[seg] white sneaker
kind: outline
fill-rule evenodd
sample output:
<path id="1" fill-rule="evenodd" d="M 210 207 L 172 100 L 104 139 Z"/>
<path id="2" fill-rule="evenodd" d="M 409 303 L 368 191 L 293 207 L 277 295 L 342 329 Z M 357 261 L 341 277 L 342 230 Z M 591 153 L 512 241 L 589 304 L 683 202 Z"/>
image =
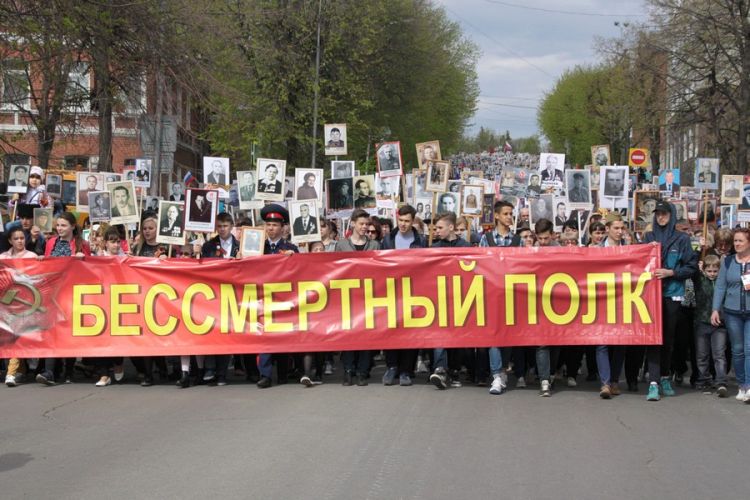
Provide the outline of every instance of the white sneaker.
<path id="1" fill-rule="evenodd" d="M 740 388 L 737 395 L 736 396 L 736 400 L 739 401 L 744 401 L 746 397 L 746 392 L 745 390 Z"/>
<path id="2" fill-rule="evenodd" d="M 526 382 L 524 377 L 520 377 L 517 379 L 516 388 L 526 388 Z"/>
<path id="3" fill-rule="evenodd" d="M 500 374 L 493 375 L 493 380 L 490 388 L 488 393 L 495 395 L 499 395 L 503 393 L 506 387 L 507 386 L 503 383 L 503 379 Z"/>
<path id="4" fill-rule="evenodd" d="M 416 372 L 417 373 L 429 373 L 429 370 L 423 360 L 419 359 L 417 363 Z"/>
<path id="5" fill-rule="evenodd" d="M 542 380 L 541 383 L 540 396 L 545 397 L 549 397 L 551 396 L 550 387 L 550 382 L 547 380 Z"/>
<path id="6" fill-rule="evenodd" d="M 573 377 L 568 377 L 567 380 L 567 386 L 572 388 L 573 387 L 577 387 L 577 383 L 575 378 Z"/>
<path id="7" fill-rule="evenodd" d="M 6 375 L 5 380 L 5 384 L 9 387 L 13 387 L 17 386 L 17 384 L 15 376 L 11 375 Z"/>

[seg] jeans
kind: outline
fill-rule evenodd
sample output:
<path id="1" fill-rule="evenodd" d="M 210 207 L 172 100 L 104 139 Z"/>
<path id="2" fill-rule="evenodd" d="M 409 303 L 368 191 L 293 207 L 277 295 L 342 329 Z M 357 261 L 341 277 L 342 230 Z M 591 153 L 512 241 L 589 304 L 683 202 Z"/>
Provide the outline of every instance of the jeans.
<path id="1" fill-rule="evenodd" d="M 614 383 L 618 383 L 621 371 L 623 366 L 625 349 L 624 346 L 612 346 L 611 348 L 607 346 L 596 346 L 596 353 L 597 367 L 602 386 Z M 612 361 L 611 364 L 609 354 L 611 350 L 612 354 Z"/>
<path id="2" fill-rule="evenodd" d="M 344 351 L 341 356 L 345 371 L 351 373 L 355 373 L 360 376 L 365 376 L 369 373 L 371 356 L 370 351 Z"/>
<path id="3" fill-rule="evenodd" d="M 413 374 L 415 367 L 418 351 L 415 349 L 399 349 L 397 350 L 386 350 L 385 352 L 386 364 L 387 368 L 397 368 L 398 374 L 405 374 L 409 375 Z"/>
<path id="4" fill-rule="evenodd" d="M 680 302 L 672 300 L 669 296 L 662 299 L 663 334 L 662 345 L 651 345 L 646 347 L 646 353 L 648 362 L 649 382 L 654 382 L 658 383 L 661 377 L 666 377 L 670 375 L 671 362 L 676 328 L 683 312 L 683 308 Z"/>
<path id="5" fill-rule="evenodd" d="M 724 327 L 714 327 L 708 323 L 698 322 L 695 328 L 695 344 L 697 371 L 697 384 L 706 384 L 711 382 L 710 365 L 711 359 L 713 358 L 715 373 L 715 383 L 718 385 L 727 385 L 727 365 L 725 353 L 726 349 L 727 331 Z"/>
<path id="6" fill-rule="evenodd" d="M 747 389 L 750 385 L 748 378 L 750 371 L 750 313 L 742 314 L 738 314 L 724 311 L 724 317 L 731 344 L 733 363 L 737 380 L 740 388 Z"/>
<path id="7" fill-rule="evenodd" d="M 550 372 L 553 361 L 555 365 L 559 356 L 560 348 L 558 347 L 541 346 L 536 348 L 536 363 L 539 380 L 542 381 L 546 380 L 551 381 Z"/>
<path id="8" fill-rule="evenodd" d="M 502 356 L 500 348 L 496 347 L 490 347 L 489 350 L 489 357 L 490 371 L 493 376 L 502 372 Z"/>

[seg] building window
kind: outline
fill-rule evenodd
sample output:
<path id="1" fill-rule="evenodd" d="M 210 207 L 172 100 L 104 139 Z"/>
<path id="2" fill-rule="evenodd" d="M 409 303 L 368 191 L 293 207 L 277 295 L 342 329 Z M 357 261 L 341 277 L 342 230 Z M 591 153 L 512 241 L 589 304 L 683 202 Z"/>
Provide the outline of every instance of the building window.
<path id="1" fill-rule="evenodd" d="M 29 88 L 27 69 L 25 62 L 17 59 L 10 59 L 2 62 L 2 79 L 0 82 L 0 108 L 7 110 L 29 109 L 30 104 L 29 99 L 30 95 Z"/>
<path id="2" fill-rule="evenodd" d="M 68 75 L 68 84 L 66 90 L 66 99 L 68 110 L 74 112 L 88 112 L 90 109 L 91 87 L 89 65 L 83 62 L 79 62 L 74 65 Z"/>
<path id="3" fill-rule="evenodd" d="M 65 165 L 65 169 L 68 170 L 86 171 L 89 170 L 89 161 L 91 159 L 87 156 L 66 156 L 64 159 Z"/>

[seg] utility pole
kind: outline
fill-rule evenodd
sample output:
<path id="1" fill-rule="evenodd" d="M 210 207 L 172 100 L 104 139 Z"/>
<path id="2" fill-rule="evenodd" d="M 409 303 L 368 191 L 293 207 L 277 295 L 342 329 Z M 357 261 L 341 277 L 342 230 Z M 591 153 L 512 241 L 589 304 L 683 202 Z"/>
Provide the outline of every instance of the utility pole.
<path id="1" fill-rule="evenodd" d="M 320 62 L 320 42 L 321 26 L 322 4 L 322 0 L 319 0 L 317 22 L 316 60 L 315 69 L 314 96 L 313 123 L 312 135 L 313 139 L 312 150 L 311 168 L 316 168 L 317 133 L 318 105 L 319 101 Z"/>

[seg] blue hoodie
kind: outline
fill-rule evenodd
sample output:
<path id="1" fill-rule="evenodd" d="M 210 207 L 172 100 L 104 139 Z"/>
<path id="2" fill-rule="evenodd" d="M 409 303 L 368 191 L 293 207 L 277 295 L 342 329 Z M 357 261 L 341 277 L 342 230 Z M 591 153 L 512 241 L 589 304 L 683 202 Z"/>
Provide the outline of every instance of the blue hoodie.
<path id="1" fill-rule="evenodd" d="M 670 202 L 671 216 L 667 225 L 663 227 L 658 225 L 655 211 L 652 226 L 652 231 L 645 234 L 644 243 L 656 242 L 661 244 L 662 268 L 674 270 L 674 276 L 663 280 L 662 287 L 662 293 L 664 297 L 685 297 L 685 280 L 693 276 L 697 271 L 698 254 L 692 248 L 690 237 L 686 234 L 675 229 L 676 223 L 676 210 Z"/>

